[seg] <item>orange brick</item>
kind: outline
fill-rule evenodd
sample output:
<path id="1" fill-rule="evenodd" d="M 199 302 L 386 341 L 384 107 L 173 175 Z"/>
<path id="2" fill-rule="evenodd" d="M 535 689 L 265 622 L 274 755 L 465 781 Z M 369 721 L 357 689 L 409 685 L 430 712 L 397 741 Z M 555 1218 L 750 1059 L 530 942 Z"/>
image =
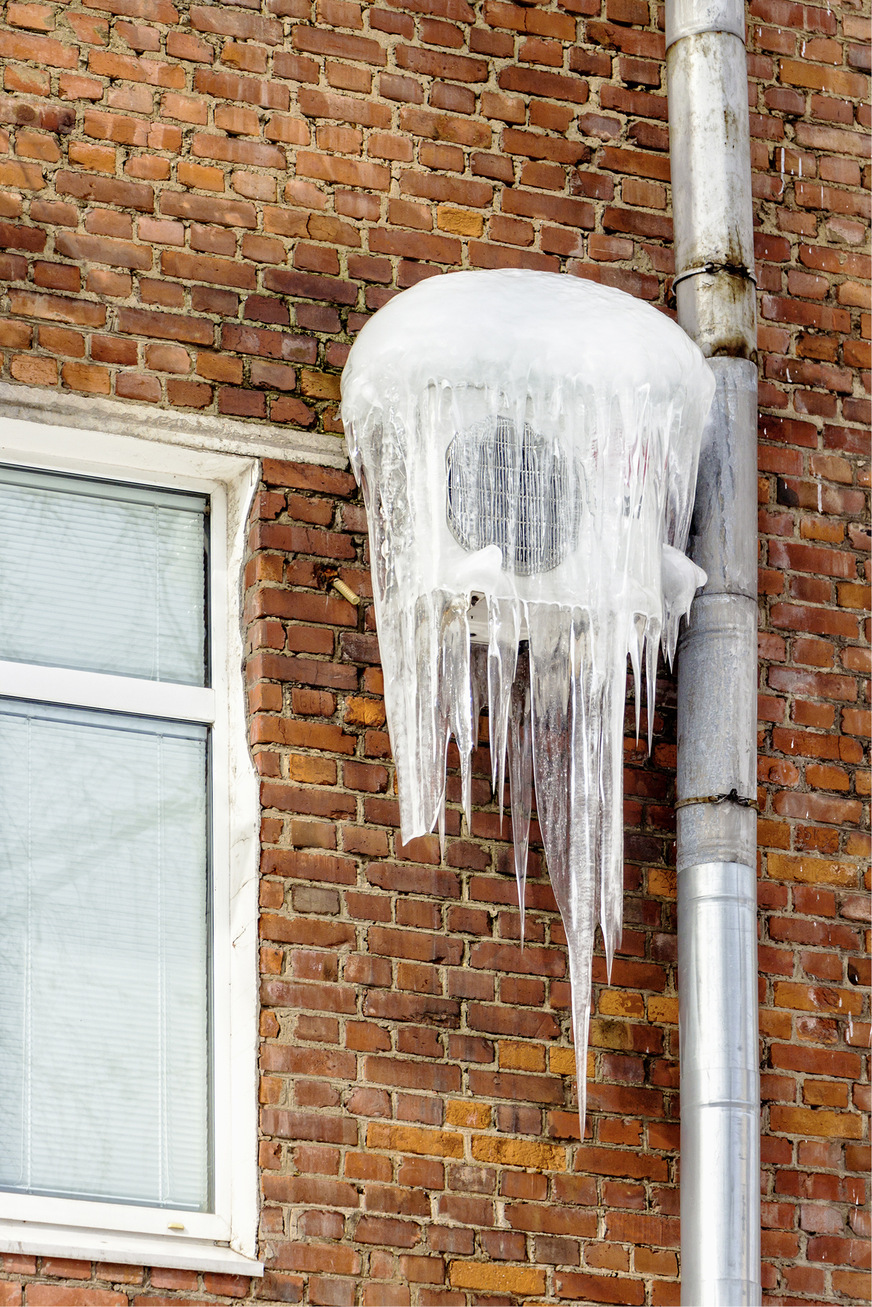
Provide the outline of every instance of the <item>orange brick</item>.
<path id="1" fill-rule="evenodd" d="M 10 372 L 15 379 L 26 384 L 40 386 L 56 386 L 58 381 L 58 365 L 54 359 L 27 354 L 13 356 L 10 361 Z"/>
<path id="2" fill-rule="evenodd" d="M 494 1294 L 507 1293 L 523 1296 L 542 1294 L 545 1290 L 545 1270 L 537 1268 L 505 1265 L 483 1262 L 465 1262 L 457 1260 L 450 1264 L 449 1282 L 453 1287 Z"/>
<path id="3" fill-rule="evenodd" d="M 852 1139 L 863 1138 L 863 1119 L 858 1113 L 830 1111 L 823 1109 L 792 1107 L 773 1105 L 770 1109 L 770 1124 L 773 1132 L 792 1134 L 810 1138 L 825 1137 Z"/>
<path id="4" fill-rule="evenodd" d="M 456 1133 L 408 1126 L 390 1125 L 373 1121 L 367 1128 L 367 1147 L 386 1149 L 402 1153 L 422 1154 L 426 1156 L 462 1158 L 463 1154 L 463 1137 Z"/>

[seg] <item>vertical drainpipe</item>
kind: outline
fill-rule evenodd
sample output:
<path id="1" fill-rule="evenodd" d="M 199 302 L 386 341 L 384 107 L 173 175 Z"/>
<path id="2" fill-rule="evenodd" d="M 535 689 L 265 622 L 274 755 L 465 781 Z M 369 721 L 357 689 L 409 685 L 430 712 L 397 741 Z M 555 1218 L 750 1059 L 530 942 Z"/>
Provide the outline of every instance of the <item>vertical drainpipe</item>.
<path id="1" fill-rule="evenodd" d="M 718 383 L 701 456 L 690 552 L 709 577 L 680 642 L 678 688 L 677 834 L 681 1132 L 680 1163 L 682 1303 L 687 1307 L 753 1307 L 760 1302 L 760 1128 L 756 906 L 756 535 L 756 324 L 744 0 L 666 0 L 666 30 L 676 294 L 679 322 L 708 356 Z"/>

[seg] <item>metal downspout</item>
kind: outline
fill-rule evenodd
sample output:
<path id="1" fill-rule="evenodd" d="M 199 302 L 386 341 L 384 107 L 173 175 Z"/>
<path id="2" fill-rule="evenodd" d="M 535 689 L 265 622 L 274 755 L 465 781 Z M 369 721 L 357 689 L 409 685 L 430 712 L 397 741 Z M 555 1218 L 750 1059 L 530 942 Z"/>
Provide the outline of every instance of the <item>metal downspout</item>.
<path id="1" fill-rule="evenodd" d="M 678 681 L 677 829 L 681 1132 L 680 1170 L 682 1303 L 687 1307 L 753 1307 L 760 1302 L 760 1128 L 756 906 L 756 538 L 756 327 L 746 53 L 743 0 L 667 0 L 666 41 L 678 320 L 709 357 L 718 385 L 701 457 L 690 552 L 709 577 L 680 642 Z"/>

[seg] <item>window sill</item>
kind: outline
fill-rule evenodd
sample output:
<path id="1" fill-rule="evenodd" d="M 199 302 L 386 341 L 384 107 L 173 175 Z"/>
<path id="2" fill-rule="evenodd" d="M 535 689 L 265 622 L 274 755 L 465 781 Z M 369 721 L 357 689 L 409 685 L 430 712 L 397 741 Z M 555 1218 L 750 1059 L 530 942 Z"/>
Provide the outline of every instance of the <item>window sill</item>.
<path id="1" fill-rule="evenodd" d="M 79 1260 L 129 1264 L 140 1266 L 220 1272 L 260 1277 L 265 1269 L 262 1262 L 238 1252 L 226 1245 L 171 1235 L 144 1235 L 82 1229 L 31 1222 L 3 1221 L 0 1225 L 0 1252 L 74 1258 Z"/>
<path id="2" fill-rule="evenodd" d="M 153 405 L 93 395 L 80 395 L 16 383 L 0 382 L 0 418 L 35 422 L 59 427 L 134 436 L 141 440 L 216 452 L 235 453 L 252 457 L 299 461 L 347 469 L 348 458 L 343 439 L 335 435 L 321 435 L 286 426 L 206 415 L 188 410 L 156 409 Z"/>

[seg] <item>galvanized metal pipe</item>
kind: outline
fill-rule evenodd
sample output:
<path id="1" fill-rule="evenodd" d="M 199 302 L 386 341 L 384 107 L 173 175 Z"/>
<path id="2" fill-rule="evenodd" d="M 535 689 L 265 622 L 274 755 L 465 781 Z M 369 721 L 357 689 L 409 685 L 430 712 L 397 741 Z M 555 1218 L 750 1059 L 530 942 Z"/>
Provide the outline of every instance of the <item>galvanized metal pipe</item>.
<path id="1" fill-rule="evenodd" d="M 756 348 L 756 311 L 753 275 L 753 217 L 750 180 L 750 142 L 743 0 L 668 0 L 666 11 L 667 73 L 675 266 L 675 290 L 680 322 L 706 354 L 753 358 Z"/>
<path id="2" fill-rule="evenodd" d="M 756 1307 L 760 1300 L 759 1123 L 756 928 L 756 474 L 756 324 L 744 10 L 742 0 L 667 0 L 667 60 L 677 303 L 680 322 L 710 358 L 718 383 L 701 459 L 690 552 L 709 577 L 680 642 L 678 685 L 678 931 L 680 1022 L 682 1302 L 688 1307 Z"/>

